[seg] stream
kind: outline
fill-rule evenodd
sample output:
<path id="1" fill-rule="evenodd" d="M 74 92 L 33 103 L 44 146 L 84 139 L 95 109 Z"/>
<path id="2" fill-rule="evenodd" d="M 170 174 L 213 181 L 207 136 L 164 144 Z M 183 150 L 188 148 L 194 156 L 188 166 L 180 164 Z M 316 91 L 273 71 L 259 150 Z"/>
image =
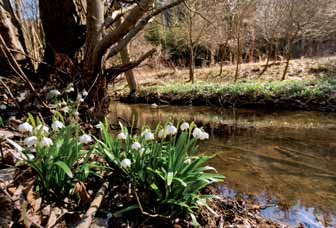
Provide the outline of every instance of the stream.
<path id="1" fill-rule="evenodd" d="M 200 143 L 200 152 L 216 156 L 209 163 L 216 168 L 218 172 L 226 176 L 224 183 L 218 187 L 226 197 L 240 197 L 252 200 L 262 206 L 261 214 L 265 217 L 291 225 L 304 224 L 307 228 L 336 227 L 336 113 L 304 112 L 269 112 L 250 110 L 216 108 L 212 107 L 173 106 L 169 105 L 156 107 L 140 104 L 132 105 L 114 102 L 111 104 L 109 117 L 110 121 L 116 124 L 120 121 L 132 123 L 138 128 L 144 125 L 155 126 L 158 122 L 175 121 L 195 121 L 199 126 L 203 126 L 210 134 L 210 140 Z"/>

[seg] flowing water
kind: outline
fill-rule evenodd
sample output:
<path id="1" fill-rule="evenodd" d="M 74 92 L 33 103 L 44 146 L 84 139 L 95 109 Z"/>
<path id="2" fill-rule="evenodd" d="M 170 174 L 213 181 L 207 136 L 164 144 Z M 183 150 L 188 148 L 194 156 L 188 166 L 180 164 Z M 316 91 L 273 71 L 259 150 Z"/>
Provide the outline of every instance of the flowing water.
<path id="1" fill-rule="evenodd" d="M 336 227 L 336 114 L 332 113 L 306 112 L 278 112 L 274 113 L 250 110 L 237 110 L 207 107 L 175 106 L 162 106 L 155 108 L 149 105 L 130 105 L 119 103 L 112 103 L 109 117 L 112 122 L 117 120 L 131 123 L 133 121 L 135 126 L 139 127 L 145 125 L 154 126 L 159 122 L 183 120 L 192 121 L 204 126 L 211 136 L 209 141 L 203 142 L 200 146 L 200 151 L 209 154 L 217 154 L 210 162 L 220 173 L 226 176 L 225 183 L 219 187 L 222 193 L 229 197 L 242 197 L 254 200 L 262 206 L 262 216 L 293 225 L 304 224 L 307 228 L 330 227 Z"/>

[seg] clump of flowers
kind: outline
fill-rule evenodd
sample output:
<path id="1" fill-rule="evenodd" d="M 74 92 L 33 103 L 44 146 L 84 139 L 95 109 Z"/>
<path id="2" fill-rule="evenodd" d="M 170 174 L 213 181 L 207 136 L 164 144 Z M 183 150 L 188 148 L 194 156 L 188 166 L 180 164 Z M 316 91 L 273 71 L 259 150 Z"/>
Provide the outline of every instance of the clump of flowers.
<path id="1" fill-rule="evenodd" d="M 200 194 L 200 190 L 209 184 L 223 180 L 223 176 L 213 173 L 206 172 L 215 169 L 204 164 L 210 157 L 203 155 L 196 155 L 197 143 L 200 140 L 204 140 L 209 138 L 210 135 L 193 123 L 184 122 L 176 127 L 171 123 L 161 126 L 159 125 L 153 133 L 149 128 L 145 128 L 138 134 L 133 135 L 129 133 L 127 129 L 121 125 L 122 129 L 115 139 L 109 132 L 107 124 L 100 126 L 102 138 L 99 142 L 99 149 L 112 167 L 118 166 L 133 182 L 140 191 L 153 197 L 145 201 L 141 201 L 141 205 L 146 212 L 154 214 L 160 214 L 164 216 L 174 216 L 183 213 L 189 213 L 193 218 L 193 209 L 202 206 L 207 206 L 205 202 L 206 197 Z"/>

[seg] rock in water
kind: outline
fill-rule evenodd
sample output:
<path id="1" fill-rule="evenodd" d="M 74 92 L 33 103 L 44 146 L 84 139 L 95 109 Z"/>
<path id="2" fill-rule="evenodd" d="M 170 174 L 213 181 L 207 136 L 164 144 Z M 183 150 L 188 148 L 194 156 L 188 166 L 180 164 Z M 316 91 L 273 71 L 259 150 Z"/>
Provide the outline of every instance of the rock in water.
<path id="1" fill-rule="evenodd" d="M 154 103 L 150 105 L 152 106 L 150 107 L 154 108 L 158 108 L 158 105 L 155 103 Z"/>
<path id="2" fill-rule="evenodd" d="M 7 197 L 4 193 L 0 192 L 0 206 L 1 210 L 0 217 L 0 228 L 5 228 L 9 227 L 10 222 L 12 221 L 13 209 L 11 200 Z"/>

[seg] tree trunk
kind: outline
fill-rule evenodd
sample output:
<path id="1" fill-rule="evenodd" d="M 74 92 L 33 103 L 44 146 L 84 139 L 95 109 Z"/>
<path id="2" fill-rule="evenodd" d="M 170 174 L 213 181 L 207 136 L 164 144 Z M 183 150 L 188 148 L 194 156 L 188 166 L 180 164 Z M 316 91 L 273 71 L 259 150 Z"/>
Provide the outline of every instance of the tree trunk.
<path id="1" fill-rule="evenodd" d="M 12 53 L 17 61 L 25 60 L 27 58 L 23 55 L 19 52 L 26 54 L 24 47 L 24 40 L 22 36 L 22 31 L 21 31 L 16 18 L 9 0 L 0 0 L 0 33 L 4 39 L 8 48 L 16 50 L 17 51 Z M 4 56 L 0 56 L 1 62 L 5 62 L 7 61 L 3 61 Z"/>
<path id="2" fill-rule="evenodd" d="M 265 73 L 269 66 L 269 62 L 271 55 L 272 50 L 272 46 L 270 43 L 267 51 L 267 57 L 265 65 L 262 71 L 260 72 L 259 77 L 260 77 Z"/>
<path id="3" fill-rule="evenodd" d="M 137 86 L 133 70 L 130 70 L 126 72 L 125 73 L 127 81 L 130 91 L 130 95 L 136 92 Z M 122 63 L 123 64 L 128 64 L 130 63 L 130 59 L 127 47 L 125 48 L 123 48 L 120 52 Z"/>
<path id="4" fill-rule="evenodd" d="M 286 63 L 283 73 L 281 80 L 285 80 L 286 79 L 286 75 L 288 71 L 290 61 L 291 57 L 290 51 L 289 51 L 286 56 Z"/>
<path id="5" fill-rule="evenodd" d="M 137 88 L 137 86 L 133 70 L 130 70 L 126 72 L 125 73 L 126 78 L 130 91 L 129 95 L 131 95 L 135 93 Z M 127 45 L 126 47 L 121 49 L 120 54 L 122 64 L 128 64 L 130 63 L 130 59 L 128 50 Z M 116 26 L 120 26 L 121 24 L 121 19 L 120 17 L 117 21 Z M 118 4 L 116 10 L 120 10 L 121 8 L 120 4 Z"/>
<path id="6" fill-rule="evenodd" d="M 239 72 L 240 58 L 241 57 L 240 54 L 241 56 L 240 51 L 240 32 L 238 32 L 237 35 L 237 41 L 236 56 L 236 67 L 234 79 L 234 82 L 237 82 L 239 76 Z"/>
<path id="7" fill-rule="evenodd" d="M 78 0 L 39 0 L 40 17 L 42 22 L 46 43 L 49 43 L 56 51 L 67 55 L 72 58 L 73 58 L 78 50 L 83 46 L 85 41 L 86 21 L 86 2 L 90 3 L 92 1 Z"/>
<path id="8" fill-rule="evenodd" d="M 286 63 L 283 73 L 281 80 L 285 80 L 286 79 L 286 75 L 288 71 L 290 61 L 291 57 L 291 51 L 292 45 L 290 41 L 288 44 L 288 47 L 286 53 Z"/>
<path id="9" fill-rule="evenodd" d="M 190 81 L 193 85 L 195 81 L 194 74 L 194 68 L 195 64 L 194 55 L 194 50 L 193 46 L 191 46 L 189 47 L 190 53 L 189 69 L 189 83 Z"/>
<path id="10" fill-rule="evenodd" d="M 193 21 L 191 16 L 189 15 L 189 49 L 190 54 L 189 69 L 189 80 L 193 85 L 195 81 L 194 73 L 195 65 L 194 51 L 193 38 L 192 34 L 193 30 Z"/>

